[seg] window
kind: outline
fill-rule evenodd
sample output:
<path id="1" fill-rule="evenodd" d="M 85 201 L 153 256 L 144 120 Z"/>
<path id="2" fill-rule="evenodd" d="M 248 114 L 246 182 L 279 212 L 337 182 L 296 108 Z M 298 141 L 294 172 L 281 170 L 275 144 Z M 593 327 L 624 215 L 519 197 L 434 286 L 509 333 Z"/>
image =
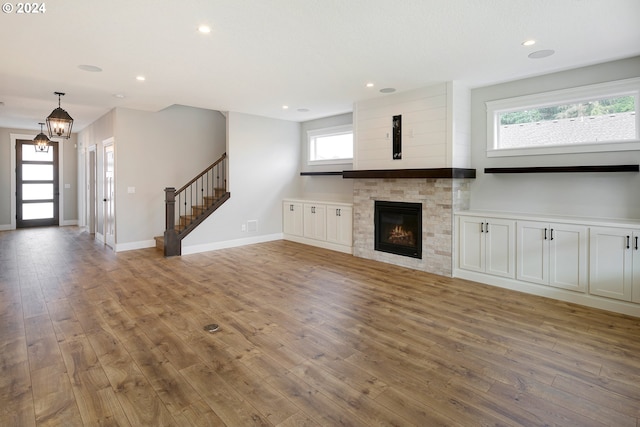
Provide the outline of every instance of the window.
<path id="1" fill-rule="evenodd" d="M 487 102 L 487 153 L 488 157 L 501 156 L 527 155 L 630 150 L 640 150 L 640 121 L 637 113 L 640 105 L 640 78 L 626 80 L 495 101 Z"/>
<path id="2" fill-rule="evenodd" d="M 353 160 L 353 136 L 352 125 L 341 126 L 308 131 L 308 164 L 330 164 L 351 163 Z"/>

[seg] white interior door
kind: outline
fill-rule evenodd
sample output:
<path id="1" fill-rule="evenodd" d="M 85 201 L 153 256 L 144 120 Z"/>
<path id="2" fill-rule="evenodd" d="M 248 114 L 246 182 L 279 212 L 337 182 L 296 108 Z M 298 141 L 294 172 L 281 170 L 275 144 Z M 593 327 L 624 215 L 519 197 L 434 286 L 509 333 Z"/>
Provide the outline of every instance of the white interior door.
<path id="1" fill-rule="evenodd" d="M 97 181 L 96 146 L 93 145 L 88 148 L 86 161 L 87 159 L 86 172 L 87 180 L 86 211 L 86 223 L 88 231 L 92 234 L 95 234 L 97 230 L 96 220 L 97 210 Z"/>
<path id="2" fill-rule="evenodd" d="M 112 142 L 111 142 L 104 145 L 104 230 L 105 244 L 115 250 L 115 167 L 114 146 Z"/>

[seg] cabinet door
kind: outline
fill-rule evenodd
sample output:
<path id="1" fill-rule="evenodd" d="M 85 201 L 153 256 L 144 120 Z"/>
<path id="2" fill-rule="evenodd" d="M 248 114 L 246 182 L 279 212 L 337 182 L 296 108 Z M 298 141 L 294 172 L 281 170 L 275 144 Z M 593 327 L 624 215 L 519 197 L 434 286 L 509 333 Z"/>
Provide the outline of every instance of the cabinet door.
<path id="1" fill-rule="evenodd" d="M 483 228 L 484 226 L 484 218 L 461 216 L 458 219 L 459 245 L 459 268 L 479 272 L 484 272 L 485 261 L 484 238 Z"/>
<path id="2" fill-rule="evenodd" d="M 640 304 L 640 231 L 632 233 L 632 261 L 633 265 L 632 284 L 632 301 Z"/>
<path id="3" fill-rule="evenodd" d="M 515 221 L 487 218 L 484 227 L 485 251 L 485 271 L 490 274 L 511 278 L 515 278 Z"/>
<path id="4" fill-rule="evenodd" d="M 632 291 L 631 287 L 632 281 L 632 260 L 631 239 L 632 235 L 631 230 L 615 228 L 594 227 L 590 228 L 590 267 L 589 290 L 591 294 L 627 301 L 631 301 Z"/>
<path id="5" fill-rule="evenodd" d="M 526 221 L 518 221 L 517 226 L 517 279 L 529 282 L 541 284 L 549 284 L 548 267 L 549 257 L 548 253 L 549 247 L 547 240 L 549 237 L 549 227 L 546 223 Z"/>
<path id="6" fill-rule="evenodd" d="M 561 224 L 550 224 L 549 241 L 549 285 L 565 289 L 584 292 L 587 284 L 587 230 L 584 226 Z"/>
<path id="7" fill-rule="evenodd" d="M 304 212 L 303 217 L 304 227 L 304 237 L 306 237 L 321 240 L 326 240 L 326 206 L 317 204 L 304 204 Z"/>
<path id="8" fill-rule="evenodd" d="M 327 205 L 327 209 L 326 213 L 327 217 L 327 222 L 326 237 L 327 241 L 348 246 L 352 246 L 352 208 L 348 207 Z"/>
<path id="9" fill-rule="evenodd" d="M 283 233 L 298 236 L 303 236 L 303 208 L 302 203 L 297 202 L 285 201 L 283 204 Z"/>

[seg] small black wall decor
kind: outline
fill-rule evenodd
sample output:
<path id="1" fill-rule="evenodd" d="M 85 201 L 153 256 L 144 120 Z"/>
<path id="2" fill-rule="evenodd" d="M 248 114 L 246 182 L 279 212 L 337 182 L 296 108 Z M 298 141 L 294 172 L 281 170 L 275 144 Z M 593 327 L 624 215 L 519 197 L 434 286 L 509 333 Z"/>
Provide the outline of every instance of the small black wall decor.
<path id="1" fill-rule="evenodd" d="M 393 158 L 394 160 L 402 158 L 402 130 L 401 132 L 402 116 L 400 115 L 394 115 L 393 118 Z"/>

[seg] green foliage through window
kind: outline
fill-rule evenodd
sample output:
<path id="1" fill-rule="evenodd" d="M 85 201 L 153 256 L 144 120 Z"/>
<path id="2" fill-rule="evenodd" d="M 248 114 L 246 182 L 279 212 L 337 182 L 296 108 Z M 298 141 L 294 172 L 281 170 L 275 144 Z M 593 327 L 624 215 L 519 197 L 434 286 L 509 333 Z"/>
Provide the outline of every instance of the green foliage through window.
<path id="1" fill-rule="evenodd" d="M 587 102 L 568 104 L 509 112 L 500 115 L 500 125 L 506 125 L 528 123 L 544 121 L 615 114 L 635 111 L 635 98 L 632 96 L 624 96 L 620 97 L 606 98 Z"/>

